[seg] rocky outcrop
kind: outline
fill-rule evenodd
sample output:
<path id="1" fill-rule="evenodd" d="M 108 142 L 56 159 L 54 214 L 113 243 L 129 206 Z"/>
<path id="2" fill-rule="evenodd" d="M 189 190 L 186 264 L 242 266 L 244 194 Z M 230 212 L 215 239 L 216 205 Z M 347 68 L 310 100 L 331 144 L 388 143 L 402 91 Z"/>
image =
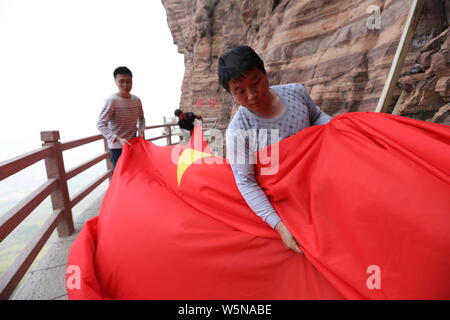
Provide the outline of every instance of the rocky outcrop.
<path id="1" fill-rule="evenodd" d="M 450 124 L 450 113 L 449 109 L 450 103 L 450 43 L 449 28 L 433 39 L 417 53 L 415 61 L 424 72 L 404 76 L 399 79 L 398 86 L 405 91 L 406 97 L 399 106 L 396 113 L 402 115 L 419 119 L 442 123 Z"/>
<path id="2" fill-rule="evenodd" d="M 168 24 L 179 52 L 185 56 L 185 73 L 181 91 L 181 108 L 200 113 L 204 116 L 218 118 L 217 126 L 220 130 L 227 126 L 232 112 L 233 98 L 218 85 L 216 72 L 218 57 L 231 47 L 240 44 L 250 45 L 259 53 L 265 62 L 270 84 L 294 82 L 303 83 L 309 90 L 315 103 L 331 115 L 354 111 L 374 111 L 378 101 L 396 50 L 410 6 L 411 0 L 346 0 L 340 1 L 318 0 L 161 0 L 167 12 Z M 408 70 L 415 62 L 417 52 L 430 40 L 442 33 L 448 23 L 446 3 L 440 0 L 426 0 L 403 71 Z M 399 88 L 392 100 L 394 105 L 400 93 Z M 436 87 L 440 88 L 448 84 L 436 83 Z"/>

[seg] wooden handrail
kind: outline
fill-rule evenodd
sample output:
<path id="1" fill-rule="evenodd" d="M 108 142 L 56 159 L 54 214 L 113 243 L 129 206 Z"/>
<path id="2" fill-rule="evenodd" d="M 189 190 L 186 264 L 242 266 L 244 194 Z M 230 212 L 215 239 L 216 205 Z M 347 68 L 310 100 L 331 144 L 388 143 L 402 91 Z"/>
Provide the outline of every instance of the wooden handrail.
<path id="1" fill-rule="evenodd" d="M 61 151 L 64 151 L 77 147 L 96 141 L 101 139 L 104 137 L 101 135 L 96 135 L 94 136 L 88 137 L 63 143 L 61 145 Z"/>
<path id="2" fill-rule="evenodd" d="M 64 151 L 77 147 L 102 139 L 104 137 L 101 135 L 97 135 L 89 137 L 75 140 L 67 142 L 61 144 L 61 150 Z M 166 123 L 166 124 L 147 126 L 146 125 L 145 130 L 158 128 L 169 127 L 179 125 L 176 123 Z M 163 136 L 163 138 L 165 137 L 167 136 Z M 210 121 L 205 121 L 208 122 Z"/>
<path id="3" fill-rule="evenodd" d="M 179 124 L 177 123 L 173 122 L 175 123 L 168 123 L 160 125 L 147 126 L 145 127 L 146 131 L 147 129 L 151 129 L 160 128 L 174 126 Z"/>
<path id="4" fill-rule="evenodd" d="M 56 228 L 60 237 L 70 236 L 74 229 L 72 213 L 71 209 L 76 205 L 105 180 L 112 176 L 113 170 L 108 156 L 109 150 L 107 146 L 106 139 L 99 135 L 84 138 L 63 143 L 59 142 L 59 131 L 45 131 L 40 133 L 44 147 L 0 163 L 0 181 L 16 173 L 41 160 L 45 160 L 45 164 L 48 180 L 13 208 L 0 217 L 0 241 L 6 238 L 41 202 L 51 195 L 53 211 L 51 216 L 40 229 L 27 246 L 7 270 L 0 280 L 0 299 L 8 299 L 15 289 L 52 233 Z M 77 147 L 96 141 L 102 138 L 104 142 L 104 152 L 98 156 L 68 171 L 65 170 L 62 152 Z M 69 200 L 67 181 L 82 172 L 105 159 L 107 163 L 107 171 L 97 179 Z M 151 129 L 167 127 L 170 133 L 147 140 L 151 141 L 166 138 L 168 145 L 172 145 L 171 140 L 172 126 L 176 126 L 177 122 L 168 124 L 149 126 L 145 129 Z"/>
<path id="5" fill-rule="evenodd" d="M 152 141 L 164 138 L 168 138 L 170 135 L 168 134 L 166 135 L 164 135 L 148 139 L 145 140 L 149 141 Z"/>
<path id="6" fill-rule="evenodd" d="M 57 188 L 58 182 L 56 179 L 49 179 L 32 193 L 13 208 L 6 213 L 0 217 L 0 241 L 2 241 L 44 200 Z"/>
<path id="7" fill-rule="evenodd" d="M 6 271 L 4 275 L 0 280 L 0 299 L 8 299 L 15 289 L 41 250 L 56 227 L 63 214 L 63 210 L 59 209 L 54 211 L 50 217 L 39 230 L 19 256 L 16 259 L 9 267 Z"/>
<path id="8" fill-rule="evenodd" d="M 52 154 L 53 150 L 52 147 L 43 147 L 22 155 L 0 163 L 0 181 L 12 175 L 45 158 Z"/>
<path id="9" fill-rule="evenodd" d="M 71 199 L 70 204 L 71 208 L 72 208 L 76 205 L 93 190 L 111 175 L 112 175 L 113 170 L 108 170 L 106 173 L 99 177 L 99 178 L 82 190 Z"/>
<path id="10" fill-rule="evenodd" d="M 99 156 L 84 163 L 79 166 L 72 169 L 66 172 L 66 179 L 69 180 L 75 176 L 91 167 L 102 160 L 107 158 L 109 153 L 105 152 Z"/>
<path id="11" fill-rule="evenodd" d="M 160 125 L 146 126 L 145 129 L 153 129 L 157 128 L 168 127 L 177 126 L 178 124 L 178 122 L 170 122 L 172 123 L 167 123 Z M 211 122 L 215 122 L 217 120 L 214 118 L 206 118 L 201 122 L 207 123 Z"/>

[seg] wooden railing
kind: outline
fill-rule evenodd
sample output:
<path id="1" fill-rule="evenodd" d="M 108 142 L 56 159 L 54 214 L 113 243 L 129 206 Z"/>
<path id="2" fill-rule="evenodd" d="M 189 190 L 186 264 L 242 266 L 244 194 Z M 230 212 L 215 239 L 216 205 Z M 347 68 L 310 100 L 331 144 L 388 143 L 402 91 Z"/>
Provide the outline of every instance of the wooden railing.
<path id="1" fill-rule="evenodd" d="M 0 217 L 0 242 L 4 240 L 33 210 L 50 195 L 53 212 L 37 233 L 6 271 L 0 280 L 0 299 L 8 299 L 11 295 L 51 235 L 56 228 L 59 237 L 69 237 L 74 231 L 74 223 L 71 209 L 104 181 L 112 175 L 112 165 L 108 157 L 109 151 L 106 141 L 103 136 L 98 135 L 64 143 L 60 142 L 59 131 L 46 131 L 41 133 L 42 147 L 38 149 L 1 163 L 0 164 L 0 181 L 1 181 L 44 159 L 48 180 L 14 207 Z M 74 148 L 97 141 L 103 139 L 104 143 L 104 152 L 97 156 L 68 171 L 65 168 L 62 152 Z M 106 160 L 107 170 L 103 174 L 73 197 L 69 196 L 67 181 L 103 160 Z M 167 145 L 172 145 L 172 127 L 177 123 L 168 123 L 160 125 L 149 126 L 145 129 L 167 128 L 167 134 L 148 139 L 150 141 L 167 138 Z"/>

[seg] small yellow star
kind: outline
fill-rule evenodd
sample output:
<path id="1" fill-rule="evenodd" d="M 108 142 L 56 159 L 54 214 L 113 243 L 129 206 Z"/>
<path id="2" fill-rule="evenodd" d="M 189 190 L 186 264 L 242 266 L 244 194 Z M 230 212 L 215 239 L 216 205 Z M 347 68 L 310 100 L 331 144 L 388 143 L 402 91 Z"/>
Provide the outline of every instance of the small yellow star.
<path id="1" fill-rule="evenodd" d="M 183 175 L 188 168 L 190 166 L 199 159 L 206 157 L 214 156 L 214 155 L 210 153 L 206 153 L 190 148 L 184 150 L 181 154 L 178 159 L 177 170 L 177 177 L 178 187 L 180 186 L 181 180 L 183 176 Z"/>

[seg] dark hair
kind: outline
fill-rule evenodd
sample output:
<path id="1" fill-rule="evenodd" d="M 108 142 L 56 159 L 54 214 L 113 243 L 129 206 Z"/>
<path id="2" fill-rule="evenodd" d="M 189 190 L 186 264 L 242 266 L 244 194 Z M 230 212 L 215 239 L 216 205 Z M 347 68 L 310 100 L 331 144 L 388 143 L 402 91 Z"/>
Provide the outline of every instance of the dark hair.
<path id="1" fill-rule="evenodd" d="M 132 78 L 132 72 L 128 68 L 124 66 L 120 66 L 115 69 L 113 73 L 114 79 L 116 79 L 116 76 L 119 74 L 123 74 L 130 75 Z"/>
<path id="2" fill-rule="evenodd" d="M 182 110 L 181 109 L 177 109 L 174 111 L 174 115 L 177 116 L 181 114 L 182 112 Z"/>
<path id="3" fill-rule="evenodd" d="M 228 51 L 222 56 L 219 58 L 218 69 L 218 76 L 220 85 L 230 93 L 229 82 L 232 80 L 240 80 L 247 73 L 252 69 L 256 68 L 266 74 L 263 61 L 256 53 L 253 49 L 248 46 L 237 46 Z"/>

